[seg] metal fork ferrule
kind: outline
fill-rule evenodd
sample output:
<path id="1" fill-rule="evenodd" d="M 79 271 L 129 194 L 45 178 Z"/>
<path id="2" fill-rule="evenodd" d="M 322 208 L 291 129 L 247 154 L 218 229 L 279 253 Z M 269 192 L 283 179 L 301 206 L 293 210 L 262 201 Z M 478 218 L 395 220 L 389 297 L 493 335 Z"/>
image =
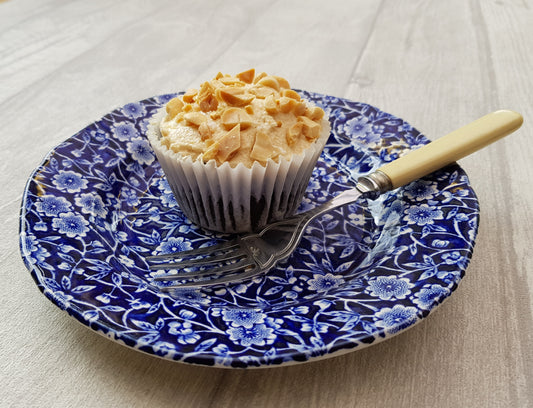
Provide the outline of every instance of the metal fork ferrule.
<path id="1" fill-rule="evenodd" d="M 388 191 L 392 189 L 392 183 L 390 179 L 386 174 L 379 170 L 372 173 L 365 176 L 359 177 L 357 183 L 356 188 L 363 193 L 376 193 L 378 194 Z"/>

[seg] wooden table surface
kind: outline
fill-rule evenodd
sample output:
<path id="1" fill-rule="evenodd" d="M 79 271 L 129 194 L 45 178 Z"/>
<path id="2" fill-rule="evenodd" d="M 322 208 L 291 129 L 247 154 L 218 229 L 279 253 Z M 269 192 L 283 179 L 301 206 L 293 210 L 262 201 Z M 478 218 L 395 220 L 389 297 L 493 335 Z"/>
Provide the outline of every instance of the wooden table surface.
<path id="1" fill-rule="evenodd" d="M 2 191 L 0 251 L 1 275 L 0 406 L 5 407 L 389 407 L 533 407 L 533 189 L 530 181 L 533 177 L 533 2 L 529 0 L 481 0 L 415 1 L 401 0 L 289 1 L 5 0 L 0 2 L 0 159 Z M 432 140 L 495 109 L 505 108 L 520 111 L 526 120 L 519 132 L 461 161 L 481 204 L 481 222 L 474 255 L 463 281 L 453 296 L 424 321 L 408 331 L 372 347 L 322 361 L 265 370 L 228 370 L 174 363 L 130 350 L 85 328 L 46 299 L 37 288 L 21 260 L 18 241 L 19 212 L 24 186 L 32 171 L 53 147 L 116 107 L 154 95 L 183 90 L 220 72 L 235 73 L 250 67 L 289 78 L 293 87 L 370 103 L 407 120 Z"/>

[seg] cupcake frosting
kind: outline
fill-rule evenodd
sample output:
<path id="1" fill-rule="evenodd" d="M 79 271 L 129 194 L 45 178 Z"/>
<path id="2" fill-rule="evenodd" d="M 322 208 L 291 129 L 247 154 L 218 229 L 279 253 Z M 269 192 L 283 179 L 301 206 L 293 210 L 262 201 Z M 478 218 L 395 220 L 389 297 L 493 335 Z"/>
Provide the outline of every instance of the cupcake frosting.
<path id="1" fill-rule="evenodd" d="M 162 145 L 182 156 L 189 156 L 194 160 L 200 159 L 205 163 L 213 160 L 219 165 L 228 162 L 231 167 L 235 167 L 240 163 L 249 168 L 256 162 L 264 164 L 270 159 L 277 161 L 281 156 L 289 160 L 293 155 L 302 153 L 319 138 L 325 125 L 323 110 L 301 99 L 298 93 L 291 89 L 287 79 L 262 73 L 256 75 L 252 69 L 233 76 L 219 73 L 213 80 L 204 82 L 198 89 L 190 89 L 184 94 L 169 101 L 166 106 L 166 115 L 159 124 Z"/>

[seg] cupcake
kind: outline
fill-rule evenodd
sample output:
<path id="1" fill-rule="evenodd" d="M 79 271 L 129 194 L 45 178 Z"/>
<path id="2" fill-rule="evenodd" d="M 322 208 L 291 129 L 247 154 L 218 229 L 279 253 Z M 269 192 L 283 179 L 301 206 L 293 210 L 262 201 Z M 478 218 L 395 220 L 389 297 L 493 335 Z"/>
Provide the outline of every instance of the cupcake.
<path id="1" fill-rule="evenodd" d="M 231 233 L 247 232 L 259 229 L 269 223 L 292 215 L 299 206 L 314 167 L 330 133 L 330 126 L 322 109 L 303 99 L 290 86 L 286 79 L 262 73 L 256 75 L 252 69 L 233 76 L 219 73 L 213 80 L 204 82 L 198 89 L 192 89 L 168 102 L 154 117 L 148 129 L 148 137 L 182 211 L 192 222 L 210 230 Z"/>

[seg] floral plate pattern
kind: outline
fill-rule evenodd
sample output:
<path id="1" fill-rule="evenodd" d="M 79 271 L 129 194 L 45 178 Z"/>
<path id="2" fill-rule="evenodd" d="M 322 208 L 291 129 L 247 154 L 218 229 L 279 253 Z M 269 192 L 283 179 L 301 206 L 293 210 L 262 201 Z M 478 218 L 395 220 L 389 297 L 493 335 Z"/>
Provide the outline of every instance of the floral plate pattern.
<path id="1" fill-rule="evenodd" d="M 22 257 L 37 285 L 47 298 L 85 325 L 111 339 L 138 350 L 170 360 L 221 367 L 263 367 L 310 361 L 365 347 L 391 337 L 424 318 L 456 290 L 473 252 L 479 216 L 478 202 L 463 170 L 456 164 L 373 200 L 364 200 L 330 212 L 309 226 L 298 249 L 289 259 L 266 274 L 249 281 L 199 290 L 181 289 L 167 295 L 159 292 L 144 257 L 213 244 L 229 236 L 204 231 L 190 223 L 180 211 L 144 133 L 151 115 L 176 94 L 169 94 L 131 103 L 113 111 L 56 147 L 33 173 L 25 189 L 21 210 L 20 243 Z M 300 210 L 308 209 L 355 185 L 358 175 L 365 174 L 429 141 L 406 121 L 366 104 L 303 91 L 301 95 L 324 108 L 331 121 L 333 131 L 313 174 Z"/>

